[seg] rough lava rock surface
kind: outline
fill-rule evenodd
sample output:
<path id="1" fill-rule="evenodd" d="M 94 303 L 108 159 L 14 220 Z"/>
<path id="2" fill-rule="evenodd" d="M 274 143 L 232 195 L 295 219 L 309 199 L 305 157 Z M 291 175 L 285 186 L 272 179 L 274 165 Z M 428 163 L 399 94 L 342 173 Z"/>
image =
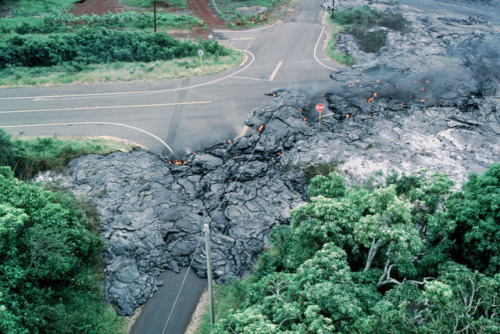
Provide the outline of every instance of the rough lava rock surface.
<path id="1" fill-rule="evenodd" d="M 393 2 L 378 2 L 374 5 L 380 9 L 400 10 L 413 27 L 407 33 L 388 32 L 388 43 L 378 54 L 363 56 L 351 39 L 340 45 L 358 57 L 356 66 L 332 76 L 331 86 L 319 91 L 277 89 L 267 95 L 274 95 L 275 107 L 253 111 L 245 122 L 249 129 L 245 136 L 208 148 L 203 152 L 186 156 L 184 164 L 176 165 L 155 154 L 142 150 L 129 153 L 115 153 L 105 156 L 91 155 L 72 160 L 62 174 L 40 174 L 37 181 L 56 181 L 72 190 L 76 195 L 89 196 L 97 206 L 101 219 L 101 234 L 106 240 L 105 292 L 108 299 L 122 316 L 132 314 L 135 308 L 145 302 L 162 283 L 156 279 L 161 271 L 167 269 L 177 271 L 191 262 L 199 275 L 206 275 L 204 247 L 201 243 L 203 224 L 209 223 L 211 228 L 214 274 L 220 281 L 247 273 L 256 257 L 266 245 L 270 230 L 276 225 L 289 223 L 292 209 L 306 200 L 307 179 L 300 168 L 311 163 L 335 162 L 350 183 L 360 183 L 378 170 L 410 173 L 424 167 L 447 174 L 460 185 L 470 172 L 481 172 L 500 159 L 499 132 L 499 108 L 498 25 L 481 16 L 462 16 L 441 11 L 425 11 L 406 5 L 394 6 Z M 320 101 L 328 106 L 320 128 L 312 105 Z M 357 0 L 340 2 L 341 7 L 365 4 Z"/>

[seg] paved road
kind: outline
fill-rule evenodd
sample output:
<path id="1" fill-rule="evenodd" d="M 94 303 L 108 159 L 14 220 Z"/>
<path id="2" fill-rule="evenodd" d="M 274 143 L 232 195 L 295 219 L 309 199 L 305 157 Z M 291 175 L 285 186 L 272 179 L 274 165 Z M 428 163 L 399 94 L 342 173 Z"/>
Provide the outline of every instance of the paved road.
<path id="1" fill-rule="evenodd" d="M 179 334 L 184 333 L 188 325 L 193 312 L 200 297 L 206 288 L 207 284 L 206 279 L 199 279 L 191 269 L 188 273 L 187 268 L 182 268 L 179 274 L 169 271 L 162 273 L 158 278 L 164 282 L 164 287 L 159 289 L 155 294 L 143 307 L 140 315 L 134 324 L 131 329 L 130 334 Z M 181 294 L 174 306 L 175 299 L 185 276 L 186 282 Z"/>
<path id="2" fill-rule="evenodd" d="M 174 153 L 179 156 L 236 136 L 243 127 L 244 117 L 255 108 L 261 108 L 273 103 L 272 99 L 264 97 L 263 93 L 272 88 L 307 86 L 305 83 L 327 81 L 329 75 L 339 67 L 324 56 L 322 49 L 326 35 L 320 22 L 320 0 L 305 0 L 296 11 L 284 23 L 243 32 L 217 31 L 213 35 L 222 43 L 243 50 L 248 58 L 238 69 L 213 76 L 158 82 L 41 88 L 7 89 L 0 90 L 0 127 L 14 135 L 80 135 L 84 136 L 99 135 L 108 135 L 132 140 L 158 153 Z"/>
<path id="3" fill-rule="evenodd" d="M 244 117 L 255 108 L 262 108 L 274 103 L 272 99 L 263 95 L 268 89 L 285 87 L 289 88 L 306 87 L 309 91 L 322 89 L 322 82 L 329 82 L 329 75 L 339 67 L 325 57 L 322 50 L 326 36 L 321 25 L 320 0 L 304 0 L 299 6 L 283 23 L 246 31 L 214 31 L 214 37 L 222 43 L 244 51 L 247 57 L 245 63 L 235 70 L 215 76 L 158 82 L 44 88 L 10 89 L 0 90 L 0 127 L 14 135 L 98 136 L 103 135 L 125 138 L 141 144 L 158 153 L 181 155 L 235 136 L 242 130 Z M 146 304 L 131 333 L 183 333 L 206 283 L 190 272 L 178 303 L 167 326 L 166 322 L 183 276 L 168 272 L 161 275 L 166 284 Z"/>

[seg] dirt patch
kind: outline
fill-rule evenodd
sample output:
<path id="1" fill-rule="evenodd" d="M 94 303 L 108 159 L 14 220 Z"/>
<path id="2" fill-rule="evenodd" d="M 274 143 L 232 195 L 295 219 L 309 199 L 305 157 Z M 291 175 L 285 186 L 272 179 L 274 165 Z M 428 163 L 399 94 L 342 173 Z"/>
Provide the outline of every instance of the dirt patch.
<path id="1" fill-rule="evenodd" d="M 205 291 L 200 298 L 200 299 L 193 315 L 190 323 L 184 334 L 195 334 L 203 321 L 208 309 L 209 303 L 209 298 L 208 291 Z"/>
<path id="2" fill-rule="evenodd" d="M 117 0 L 84 0 L 83 2 L 75 3 L 76 8 L 70 12 L 76 15 L 81 15 L 85 14 L 89 15 L 93 14 L 100 15 L 106 14 L 109 12 L 117 13 L 122 11 L 125 7 Z"/>
<path id="3" fill-rule="evenodd" d="M 205 22 L 207 26 L 211 29 L 218 28 L 222 28 L 226 27 L 225 23 L 217 16 L 213 12 L 209 6 L 208 0 L 187 0 L 188 9 Z"/>

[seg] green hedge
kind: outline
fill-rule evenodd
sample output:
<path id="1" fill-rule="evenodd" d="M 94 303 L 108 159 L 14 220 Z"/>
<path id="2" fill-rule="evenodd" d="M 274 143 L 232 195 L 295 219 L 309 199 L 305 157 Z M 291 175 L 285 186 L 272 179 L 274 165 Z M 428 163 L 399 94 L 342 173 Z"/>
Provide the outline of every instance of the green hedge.
<path id="1" fill-rule="evenodd" d="M 219 44 L 205 41 L 197 44 L 189 41 L 179 41 L 164 33 L 149 34 L 141 32 L 109 31 L 102 28 L 80 30 L 74 33 L 54 34 L 44 36 L 26 35 L 21 36 L 17 35 L 11 36 L 0 42 L 0 68 L 4 68 L 9 65 L 31 67 L 56 65 L 67 62 L 72 62 L 88 64 L 93 63 L 106 63 L 118 61 L 132 62 L 139 61 L 144 62 L 196 56 L 198 49 L 203 49 L 207 55 L 228 55 L 227 50 Z"/>

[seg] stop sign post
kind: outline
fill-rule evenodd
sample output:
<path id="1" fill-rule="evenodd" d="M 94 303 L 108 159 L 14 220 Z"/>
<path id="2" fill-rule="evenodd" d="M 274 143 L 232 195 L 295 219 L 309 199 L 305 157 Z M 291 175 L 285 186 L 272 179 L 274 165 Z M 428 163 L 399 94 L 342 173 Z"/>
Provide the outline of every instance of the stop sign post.
<path id="1" fill-rule="evenodd" d="M 316 106 L 316 110 L 318 111 L 319 115 L 319 129 L 321 126 L 321 114 L 323 110 L 324 112 L 325 106 L 323 104 L 319 103 Z"/>

